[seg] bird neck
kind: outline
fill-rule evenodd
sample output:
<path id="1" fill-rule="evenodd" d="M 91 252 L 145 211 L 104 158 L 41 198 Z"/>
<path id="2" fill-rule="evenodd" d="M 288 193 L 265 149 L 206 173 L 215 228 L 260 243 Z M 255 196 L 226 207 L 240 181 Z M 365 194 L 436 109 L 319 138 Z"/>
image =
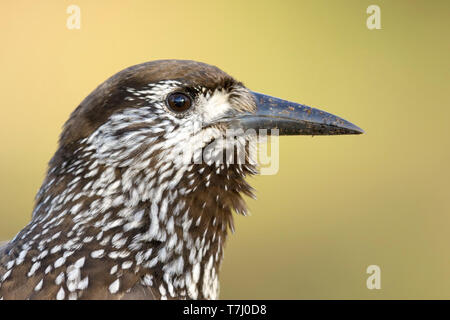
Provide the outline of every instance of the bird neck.
<path id="1" fill-rule="evenodd" d="M 240 165 L 233 165 L 217 167 L 204 164 L 190 165 L 174 187 L 170 187 L 171 179 L 161 179 L 161 175 L 147 175 L 145 170 L 138 170 L 132 167 L 122 168 L 107 166 L 96 161 L 86 162 L 74 158 L 51 168 L 37 197 L 32 222 L 16 238 L 17 242 L 21 239 L 33 239 L 31 243 L 21 245 L 35 246 L 38 251 L 50 249 L 63 242 L 61 255 L 89 249 L 91 259 L 104 258 L 106 268 L 113 267 L 102 272 L 113 272 L 114 265 L 126 263 L 144 280 L 159 288 L 161 297 L 216 298 L 218 294 L 218 278 L 228 226 L 233 230 L 232 210 L 245 215 L 246 207 L 241 193 L 252 195 L 252 190 L 244 179 L 245 175 L 253 173 L 254 169 Z"/>

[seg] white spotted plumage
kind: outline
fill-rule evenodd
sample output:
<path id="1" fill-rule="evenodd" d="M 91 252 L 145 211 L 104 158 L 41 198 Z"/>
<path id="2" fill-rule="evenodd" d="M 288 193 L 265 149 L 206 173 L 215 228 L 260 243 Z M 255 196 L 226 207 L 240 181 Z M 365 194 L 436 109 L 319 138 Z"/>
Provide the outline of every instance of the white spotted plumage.
<path id="1" fill-rule="evenodd" d="M 184 118 L 168 109 L 165 103 L 166 95 L 185 86 L 180 80 L 164 80 L 138 88 L 127 87 L 124 99 L 130 106 L 113 113 L 87 136 L 77 141 L 78 147 L 73 151 L 72 160 L 63 161 L 48 170 L 48 180 L 43 185 L 37 197 L 38 202 L 33 213 L 33 220 L 15 239 L 19 251 L 17 256 L 5 263 L 8 270 L 1 278 L 0 285 L 8 280 L 15 266 L 20 265 L 27 259 L 31 248 L 40 253 L 29 258 L 33 261 L 27 271 L 28 278 L 40 277 L 32 289 L 37 293 L 43 292 L 49 284 L 58 286 L 55 299 L 79 299 L 99 278 L 104 277 L 106 291 L 112 296 L 131 289 L 125 280 L 124 273 L 142 274 L 136 283 L 155 290 L 160 298 L 214 299 L 218 297 L 218 271 L 223 255 L 223 242 L 230 219 L 229 215 L 209 216 L 204 213 L 236 209 L 226 201 L 227 197 L 235 196 L 247 186 L 243 181 L 245 173 L 242 167 L 233 172 L 235 179 L 230 179 L 230 166 L 207 160 L 196 164 L 197 156 L 211 141 L 219 141 L 225 138 L 222 130 L 216 126 L 201 127 L 219 119 L 236 107 L 235 103 L 251 104 L 248 93 L 240 84 L 232 88 L 205 89 L 197 88 L 201 93 L 196 97 L 196 110 Z M 224 196 L 212 194 L 198 203 L 192 203 L 193 195 L 212 187 L 217 187 Z M 106 271 L 91 269 L 98 261 L 105 264 Z M 152 274 L 156 267 L 162 272 L 162 280 L 155 279 Z M 216 185 L 220 176 L 227 176 L 222 185 Z M 233 143 L 222 148 L 235 148 Z M 212 156 L 217 156 L 221 153 L 215 150 Z M 62 190 L 53 195 L 55 189 Z"/>

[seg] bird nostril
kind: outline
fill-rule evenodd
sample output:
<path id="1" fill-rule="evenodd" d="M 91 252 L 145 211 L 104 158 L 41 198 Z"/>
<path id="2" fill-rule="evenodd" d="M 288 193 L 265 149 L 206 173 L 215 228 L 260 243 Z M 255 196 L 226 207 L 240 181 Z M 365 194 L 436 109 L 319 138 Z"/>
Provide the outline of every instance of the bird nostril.
<path id="1" fill-rule="evenodd" d="M 175 112 L 183 112 L 187 110 L 192 106 L 192 102 L 191 98 L 187 95 L 186 94 L 177 92 L 178 93 L 173 93 L 168 96 L 167 99 L 167 103 L 170 109 Z"/>

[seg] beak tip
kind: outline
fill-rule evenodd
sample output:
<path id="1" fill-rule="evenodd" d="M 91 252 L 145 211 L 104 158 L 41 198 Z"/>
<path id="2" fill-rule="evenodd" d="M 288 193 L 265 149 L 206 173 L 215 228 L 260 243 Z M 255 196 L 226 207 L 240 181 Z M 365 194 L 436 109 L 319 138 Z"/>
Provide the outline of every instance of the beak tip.
<path id="1" fill-rule="evenodd" d="M 337 134 L 343 134 L 358 135 L 363 134 L 366 132 L 365 131 L 356 125 L 344 119 L 330 114 L 330 117 L 334 117 L 336 120 L 330 125 L 334 126 L 337 130 Z"/>
<path id="2" fill-rule="evenodd" d="M 339 117 L 329 114 L 337 120 L 332 123 L 329 123 L 327 127 L 326 132 L 328 132 L 328 135 L 358 135 L 363 134 L 366 132 L 364 130 L 352 123 Z"/>
<path id="3" fill-rule="evenodd" d="M 355 135 L 365 134 L 365 130 L 362 129 L 355 125 L 352 125 L 352 128 L 348 128 L 352 131 L 351 134 L 357 134 Z"/>

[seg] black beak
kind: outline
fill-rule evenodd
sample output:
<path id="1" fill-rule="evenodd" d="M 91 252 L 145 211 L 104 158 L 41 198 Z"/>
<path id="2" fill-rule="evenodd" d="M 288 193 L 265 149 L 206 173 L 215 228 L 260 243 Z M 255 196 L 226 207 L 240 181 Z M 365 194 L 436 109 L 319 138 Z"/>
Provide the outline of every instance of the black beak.
<path id="1" fill-rule="evenodd" d="M 351 123 L 341 118 L 326 112 L 304 105 L 287 101 L 258 93 L 252 92 L 256 101 L 257 109 L 255 113 L 249 113 L 241 115 L 236 119 L 239 123 L 238 126 L 244 130 L 249 129 L 279 129 L 279 135 L 331 135 L 354 134 L 361 134 L 365 132 L 362 129 Z"/>

